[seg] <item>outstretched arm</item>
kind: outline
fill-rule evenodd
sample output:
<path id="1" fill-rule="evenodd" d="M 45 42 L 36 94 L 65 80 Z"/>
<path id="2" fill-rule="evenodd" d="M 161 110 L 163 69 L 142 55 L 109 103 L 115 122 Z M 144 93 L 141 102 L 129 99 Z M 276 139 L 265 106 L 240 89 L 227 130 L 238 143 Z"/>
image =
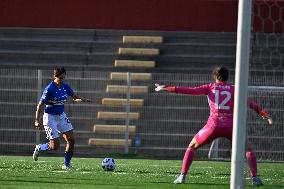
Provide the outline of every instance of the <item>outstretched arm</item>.
<path id="1" fill-rule="evenodd" d="M 209 87 L 208 85 L 204 85 L 197 87 L 185 87 L 173 86 L 169 86 L 157 84 L 155 84 L 155 91 L 165 91 L 178 93 L 194 95 L 207 95 L 209 91 L 208 89 Z"/>
<path id="2" fill-rule="evenodd" d="M 252 109 L 262 117 L 262 118 L 267 120 L 270 125 L 273 124 L 273 120 L 272 119 L 269 115 L 269 113 L 261 108 L 257 103 L 250 99 L 248 99 L 248 105 L 250 109 Z"/>

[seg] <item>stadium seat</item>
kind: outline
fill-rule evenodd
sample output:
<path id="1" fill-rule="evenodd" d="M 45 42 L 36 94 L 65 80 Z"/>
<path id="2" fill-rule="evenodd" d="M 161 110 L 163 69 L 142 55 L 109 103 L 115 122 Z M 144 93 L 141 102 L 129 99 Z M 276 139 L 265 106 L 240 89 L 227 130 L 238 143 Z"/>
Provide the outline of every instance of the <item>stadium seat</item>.
<path id="1" fill-rule="evenodd" d="M 127 88 L 129 88 L 125 85 L 107 85 L 106 92 L 109 93 L 125 93 L 127 92 Z M 130 92 L 131 94 L 135 94 L 148 93 L 148 87 L 146 86 L 131 86 L 130 88 Z"/>
<path id="2" fill-rule="evenodd" d="M 125 106 L 127 102 L 127 99 L 117 98 L 104 98 L 102 99 L 102 103 L 103 105 L 112 106 Z M 144 102 L 144 100 L 142 99 L 130 99 L 130 105 L 133 106 L 143 106 Z"/>
<path id="3" fill-rule="evenodd" d="M 151 80 L 152 76 L 152 74 L 150 73 L 131 73 L 131 80 Z M 127 80 L 127 73 L 125 72 L 112 72 L 110 75 L 111 80 Z"/>
<path id="4" fill-rule="evenodd" d="M 93 130 L 96 133 L 125 133 L 126 129 L 126 126 L 124 125 L 101 125 L 97 124 L 99 125 L 94 125 Z M 130 134 L 134 134 L 136 131 L 136 126 L 132 125 L 129 125 L 129 126 L 128 130 Z"/>
<path id="5" fill-rule="evenodd" d="M 121 55 L 137 55 L 152 56 L 159 55 L 159 49 L 155 48 L 119 48 L 118 54 Z"/>
<path id="6" fill-rule="evenodd" d="M 163 37 L 159 36 L 123 36 L 123 43 L 162 43 L 163 41 Z"/>
<path id="7" fill-rule="evenodd" d="M 126 119 L 127 113 L 125 112 L 102 112 L 102 111 L 97 113 L 97 118 L 100 119 L 107 119 L 122 120 Z M 134 120 L 135 120 L 139 119 L 139 115 L 140 116 L 138 112 L 130 112 L 129 115 L 129 119 Z"/>
<path id="8" fill-rule="evenodd" d="M 88 143 L 90 144 L 88 145 L 100 145 L 104 146 L 102 145 L 118 146 L 124 146 L 125 144 L 125 140 L 123 139 L 108 139 L 94 138 L 90 138 Z M 130 146 L 132 142 L 132 141 L 130 138 L 128 141 L 128 145 Z"/>
<path id="9" fill-rule="evenodd" d="M 115 60 L 114 65 L 116 67 L 136 67 L 151 68 L 155 67 L 155 61 L 149 61 L 133 60 Z"/>

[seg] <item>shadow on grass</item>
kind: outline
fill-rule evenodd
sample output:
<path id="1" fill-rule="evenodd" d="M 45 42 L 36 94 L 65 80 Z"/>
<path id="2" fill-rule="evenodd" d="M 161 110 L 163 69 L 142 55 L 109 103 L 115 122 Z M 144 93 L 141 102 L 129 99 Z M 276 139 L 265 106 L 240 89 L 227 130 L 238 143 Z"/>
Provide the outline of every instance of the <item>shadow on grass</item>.
<path id="1" fill-rule="evenodd" d="M 166 171 L 163 173 L 168 174 L 175 175 L 179 175 L 181 173 L 177 171 Z"/>
<path id="2" fill-rule="evenodd" d="M 89 185 L 98 186 L 124 186 L 135 187 L 138 185 L 136 184 L 130 184 L 112 183 L 102 183 L 90 182 L 82 183 L 77 181 L 83 179 L 76 179 L 75 181 L 73 177 L 73 182 L 59 181 L 54 180 L 50 181 L 42 180 L 20 180 L 6 179 L 2 179 L 0 180 L 1 184 L 1 186 L 6 185 L 20 185 L 20 183 L 36 183 L 37 185 L 42 184 L 50 184 L 55 185 L 53 184 L 71 185 L 77 185 L 81 187 L 83 185 L 91 186 Z M 12 182 L 10 183 L 4 183 L 6 182 Z M 48 178 L 50 179 L 51 178 L 47 177 Z M 85 180 L 87 180 L 86 178 Z"/>
<path id="3" fill-rule="evenodd" d="M 217 186 L 229 186 L 229 184 L 219 183 L 207 183 L 193 182 L 187 182 L 182 185 L 196 185 L 207 186 L 205 185 L 214 186 L 212 185 Z M 150 183 L 156 184 L 158 183 L 165 184 L 169 183 L 167 184 L 171 184 L 175 185 L 172 183 L 166 182 L 162 182 L 156 181 L 158 182 L 148 182 Z"/>
<path id="4" fill-rule="evenodd" d="M 16 181 L 23 182 L 40 182 L 42 181 L 48 183 L 50 182 L 48 181 L 40 180 L 42 179 L 53 180 L 50 183 L 61 183 L 61 181 L 55 181 L 57 180 L 55 179 L 68 180 L 72 180 L 76 181 L 74 180 L 91 181 L 89 180 L 93 181 L 93 179 L 91 178 L 86 179 L 88 178 L 69 177 L 62 177 L 58 178 L 58 176 L 39 176 L 33 179 L 39 179 L 37 180 L 29 180 L 25 178 L 32 178 L 29 176 L 21 176 L 17 175 L 19 176 L 15 176 L 12 178 L 19 178 L 17 179 L 1 179 L 0 177 L 0 181 L 13 181 L 18 182 Z M 62 182 L 67 183 L 64 181 L 62 181 Z"/>
<path id="5" fill-rule="evenodd" d="M 148 174 L 153 172 L 148 171 L 144 171 L 140 170 L 142 171 L 138 170 L 136 171 L 135 172 L 135 173 L 142 174 Z"/>
<path id="6" fill-rule="evenodd" d="M 11 167 L 4 166 L 0 166 L 0 169 L 9 169 Z"/>
<path id="7" fill-rule="evenodd" d="M 229 182 L 228 184 L 224 183 L 209 183 L 193 182 L 187 182 L 182 185 L 189 185 L 202 186 L 204 186 L 200 188 L 204 188 L 206 186 L 222 186 L 226 188 L 229 188 L 230 186 Z M 259 187 L 261 188 L 265 188 L 263 189 L 270 188 L 268 189 L 272 188 L 270 189 L 278 188 L 282 188 L 284 189 L 284 185 L 264 185 L 264 187 Z M 148 183 L 157 184 L 174 184 L 172 183 L 167 182 L 153 181 L 155 182 L 150 182 Z M 247 187 L 252 188 L 256 188 L 255 186 L 249 185 L 244 185 Z"/>

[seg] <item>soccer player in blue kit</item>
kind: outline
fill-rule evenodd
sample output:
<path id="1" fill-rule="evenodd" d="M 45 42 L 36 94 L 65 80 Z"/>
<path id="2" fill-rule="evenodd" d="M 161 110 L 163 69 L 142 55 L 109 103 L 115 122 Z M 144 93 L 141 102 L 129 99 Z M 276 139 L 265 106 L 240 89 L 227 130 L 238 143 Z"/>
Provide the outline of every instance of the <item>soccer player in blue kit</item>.
<path id="1" fill-rule="evenodd" d="M 64 163 L 63 164 L 62 169 L 69 170 L 71 167 L 70 162 L 73 155 L 74 147 L 75 140 L 73 134 L 73 127 L 68 118 L 64 112 L 64 104 L 67 100 L 67 97 L 70 96 L 76 102 L 89 102 L 91 100 L 77 96 L 69 85 L 63 82 L 67 71 L 63 67 L 59 67 L 53 70 L 53 81 L 48 84 L 46 88 L 45 88 L 37 106 L 36 112 L 35 123 L 35 128 L 40 129 L 42 124 L 43 124 L 46 133 L 46 137 L 49 141 L 48 143 L 36 145 L 33 155 L 33 159 L 37 162 L 40 151 L 55 150 L 59 148 L 59 134 L 62 134 L 62 136 L 67 143 L 65 151 Z M 42 123 L 40 121 L 41 112 L 44 105 L 45 106 Z"/>

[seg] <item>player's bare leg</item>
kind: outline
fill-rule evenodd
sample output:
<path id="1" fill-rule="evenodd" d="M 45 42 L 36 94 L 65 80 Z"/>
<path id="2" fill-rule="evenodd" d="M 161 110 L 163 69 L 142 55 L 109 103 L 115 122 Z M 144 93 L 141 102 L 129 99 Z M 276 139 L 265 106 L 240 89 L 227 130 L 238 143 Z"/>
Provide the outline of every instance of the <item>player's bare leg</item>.
<path id="1" fill-rule="evenodd" d="M 57 139 L 50 139 L 49 144 L 49 149 L 52 150 L 57 150 L 60 146 L 59 139 L 55 138 Z"/>
<path id="2" fill-rule="evenodd" d="M 72 130 L 70 131 L 69 131 L 65 133 L 63 133 L 63 137 L 65 140 L 67 144 L 66 147 L 65 152 L 64 163 L 62 167 L 62 169 L 64 169 L 69 170 L 71 167 L 70 161 L 71 161 L 73 154 L 75 141 L 74 139 L 73 130 Z"/>

